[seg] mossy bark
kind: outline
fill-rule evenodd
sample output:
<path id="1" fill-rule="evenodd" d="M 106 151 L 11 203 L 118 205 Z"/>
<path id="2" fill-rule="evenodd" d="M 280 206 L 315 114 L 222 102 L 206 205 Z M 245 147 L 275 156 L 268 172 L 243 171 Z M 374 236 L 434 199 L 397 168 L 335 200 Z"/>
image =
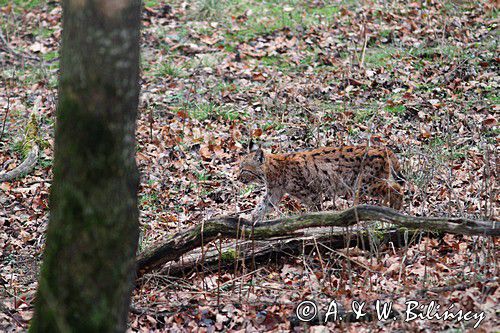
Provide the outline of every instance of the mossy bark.
<path id="1" fill-rule="evenodd" d="M 30 328 L 31 332 L 125 332 L 126 323 L 135 269 L 135 255 L 139 234 L 137 200 L 138 173 L 135 161 L 135 122 L 138 103 L 140 0 L 64 0 L 63 5 L 63 27 L 55 144 L 54 175 L 50 197 L 50 220 L 34 315 Z"/>

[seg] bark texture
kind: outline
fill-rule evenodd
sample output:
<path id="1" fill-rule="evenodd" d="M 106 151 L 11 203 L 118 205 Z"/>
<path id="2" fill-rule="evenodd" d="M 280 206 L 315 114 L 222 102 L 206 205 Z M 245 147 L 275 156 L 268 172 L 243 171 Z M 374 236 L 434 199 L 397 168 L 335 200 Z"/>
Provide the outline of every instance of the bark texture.
<path id="1" fill-rule="evenodd" d="M 63 0 L 63 27 L 55 144 L 54 175 L 50 197 L 50 217 L 43 263 L 40 275 L 34 318 L 30 328 L 31 332 L 125 332 L 126 323 L 135 268 L 135 255 L 139 234 L 137 200 L 138 173 L 135 161 L 135 124 L 139 92 L 139 48 L 140 0 Z"/>

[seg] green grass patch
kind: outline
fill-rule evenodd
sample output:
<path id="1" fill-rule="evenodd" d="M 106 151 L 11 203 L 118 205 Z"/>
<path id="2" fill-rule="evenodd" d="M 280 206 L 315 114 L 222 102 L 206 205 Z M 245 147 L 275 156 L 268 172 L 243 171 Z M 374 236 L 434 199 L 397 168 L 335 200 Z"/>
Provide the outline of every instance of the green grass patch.
<path id="1" fill-rule="evenodd" d="M 43 3 L 45 3 L 44 1 L 36 0 L 0 0 L 0 7 L 3 7 L 8 5 L 11 4 L 14 9 L 32 9 L 39 6 Z"/>
<path id="2" fill-rule="evenodd" d="M 30 147 L 29 147 L 24 144 L 24 140 L 20 139 L 18 139 L 13 143 L 11 148 L 13 152 L 20 156 L 21 156 L 22 159 L 25 159 L 27 156 L 30 150 Z"/>
<path id="3" fill-rule="evenodd" d="M 292 64 L 281 56 L 267 56 L 261 58 L 260 61 L 261 64 L 267 67 L 271 67 L 276 69 L 285 70 L 290 69 L 291 65 Z"/>
<path id="4" fill-rule="evenodd" d="M 495 105 L 496 104 L 500 104 L 500 97 L 498 93 L 492 92 L 490 92 L 485 95 L 485 99 L 490 103 Z"/>
<path id="5" fill-rule="evenodd" d="M 462 54 L 462 50 L 456 46 L 452 45 L 441 45 L 443 46 L 431 47 L 423 47 L 413 48 L 408 51 L 409 55 L 418 58 L 429 60 L 436 60 L 442 58 L 449 59 L 453 59 L 460 56 Z"/>
<path id="6" fill-rule="evenodd" d="M 188 113 L 190 117 L 198 120 L 203 121 L 209 119 L 220 119 L 228 121 L 232 121 L 243 118 L 249 116 L 245 111 L 238 110 L 233 107 L 229 105 L 220 106 L 212 102 L 202 102 L 200 103 L 195 103 L 188 106 Z"/>
<path id="7" fill-rule="evenodd" d="M 221 256 L 221 260 L 226 261 L 232 261 L 236 259 L 237 258 L 237 254 L 235 250 L 233 249 L 227 249 L 226 251 L 222 252 Z"/>
<path id="8" fill-rule="evenodd" d="M 436 161 L 445 162 L 462 159 L 467 156 L 467 150 L 470 148 L 466 146 L 453 146 L 454 139 L 447 139 L 446 136 L 436 136 L 428 141 L 428 146 L 432 152 L 432 155 L 435 157 Z"/>
<path id="9" fill-rule="evenodd" d="M 430 82 L 429 83 L 425 83 L 417 84 L 416 89 L 416 91 L 425 92 L 431 92 L 438 87 L 438 85 Z"/>
<path id="10" fill-rule="evenodd" d="M 493 8 L 489 13 L 489 16 L 493 19 L 495 20 L 498 19 L 499 15 L 498 17 L 499 10 L 497 8 Z"/>
<path id="11" fill-rule="evenodd" d="M 226 10 L 231 1 L 217 0 L 197 0 L 192 2 L 193 8 L 191 14 L 196 18 L 202 20 L 215 20 L 219 19 L 224 16 Z"/>
<path id="12" fill-rule="evenodd" d="M 270 129 L 280 130 L 286 127 L 285 126 L 281 121 L 268 120 L 262 127 L 263 131 L 266 131 Z"/>
<path id="13" fill-rule="evenodd" d="M 228 10 L 232 17 L 241 17 L 246 13 L 251 12 L 245 21 L 240 24 L 239 30 L 228 32 L 228 38 L 239 41 L 244 41 L 255 38 L 259 36 L 268 35 L 275 31 L 287 28 L 294 29 L 299 26 L 305 29 L 311 26 L 321 24 L 330 25 L 333 21 L 335 16 L 340 14 L 340 4 L 330 4 L 322 6 L 311 6 L 294 1 L 263 1 L 250 3 L 242 1 L 237 1 L 233 0 Z"/>
<path id="14" fill-rule="evenodd" d="M 392 57 L 400 51 L 398 49 L 390 47 L 385 47 L 383 48 L 370 48 L 366 50 L 365 57 L 365 64 L 369 67 L 375 68 L 376 67 L 384 67 L 391 63 Z"/>
<path id="15" fill-rule="evenodd" d="M 363 123 L 370 120 L 371 119 L 378 114 L 378 110 L 376 106 L 374 105 L 367 105 L 365 106 L 354 110 L 354 121 L 357 123 Z"/>
<path id="16" fill-rule="evenodd" d="M 45 27 L 39 27 L 33 31 L 34 36 L 38 36 L 44 39 L 51 37 L 54 32 L 54 29 L 49 28 Z"/>
<path id="17" fill-rule="evenodd" d="M 58 63 L 54 63 L 49 66 L 43 67 L 32 67 L 24 69 L 19 71 L 19 79 L 24 83 L 30 85 L 40 82 L 45 82 L 49 84 L 49 88 L 57 87 L 57 74 L 51 74 L 48 70 L 54 70 L 58 67 Z"/>
<path id="18" fill-rule="evenodd" d="M 406 111 L 406 107 L 403 105 L 394 105 L 390 106 L 385 106 L 385 108 L 384 109 L 390 113 L 398 116 L 403 115 Z"/>
<path id="19" fill-rule="evenodd" d="M 498 137 L 500 137 L 500 127 L 497 126 L 487 130 L 484 133 L 484 137 L 486 137 L 487 142 L 491 144 L 496 144 Z"/>
<path id="20" fill-rule="evenodd" d="M 391 36 L 392 32 L 392 30 L 388 29 L 384 29 L 379 32 L 379 36 L 382 38 L 389 38 Z"/>
<path id="21" fill-rule="evenodd" d="M 52 167 L 53 163 L 53 160 L 45 156 L 40 158 L 38 163 L 39 163 L 41 167 L 45 169 L 46 168 Z"/>
<path id="22" fill-rule="evenodd" d="M 144 5 L 148 7 L 155 7 L 159 5 L 159 4 L 163 2 L 160 1 L 152 0 L 147 0 L 143 1 Z"/>
<path id="23" fill-rule="evenodd" d="M 334 120 L 338 117 L 338 113 L 340 113 L 344 111 L 344 105 L 340 103 L 333 103 L 330 101 L 317 100 L 316 103 L 317 107 L 324 111 L 325 115 L 325 119 L 326 118 Z"/>
<path id="24" fill-rule="evenodd" d="M 248 114 L 239 110 L 234 109 L 233 107 L 228 106 L 219 108 L 217 113 L 219 117 L 223 119 L 228 121 L 232 121 L 248 116 Z"/>
<path id="25" fill-rule="evenodd" d="M 59 52 L 57 51 L 50 51 L 44 54 L 43 55 L 43 59 L 48 62 L 52 61 L 53 60 L 58 58 L 59 56 Z"/>

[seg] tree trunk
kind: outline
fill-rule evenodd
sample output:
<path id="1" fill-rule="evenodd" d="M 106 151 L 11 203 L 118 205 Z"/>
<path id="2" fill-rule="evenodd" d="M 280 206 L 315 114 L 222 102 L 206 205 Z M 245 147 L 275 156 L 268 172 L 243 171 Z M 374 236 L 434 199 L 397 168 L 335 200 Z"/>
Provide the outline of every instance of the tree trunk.
<path id="1" fill-rule="evenodd" d="M 139 234 L 137 199 L 138 173 L 135 161 L 135 122 L 138 103 L 140 0 L 63 0 L 63 27 L 55 144 L 54 175 L 50 197 L 50 215 L 44 259 L 40 276 L 34 317 L 30 328 L 31 332 L 125 332 L 126 323 L 135 269 L 135 255 Z"/>

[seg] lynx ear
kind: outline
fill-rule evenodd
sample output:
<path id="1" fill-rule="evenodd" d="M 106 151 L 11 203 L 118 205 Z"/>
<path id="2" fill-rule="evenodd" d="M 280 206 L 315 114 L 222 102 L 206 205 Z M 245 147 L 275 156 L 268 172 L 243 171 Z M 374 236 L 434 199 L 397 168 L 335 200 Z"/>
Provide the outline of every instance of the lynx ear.
<path id="1" fill-rule="evenodd" d="M 265 158 L 263 150 L 259 147 L 255 151 L 254 160 L 262 164 L 264 162 Z"/>
<path id="2" fill-rule="evenodd" d="M 251 138 L 248 145 L 248 151 L 251 152 L 258 151 L 256 150 L 260 149 L 259 144 L 258 146 L 255 142 L 254 143 L 252 138 Z"/>

